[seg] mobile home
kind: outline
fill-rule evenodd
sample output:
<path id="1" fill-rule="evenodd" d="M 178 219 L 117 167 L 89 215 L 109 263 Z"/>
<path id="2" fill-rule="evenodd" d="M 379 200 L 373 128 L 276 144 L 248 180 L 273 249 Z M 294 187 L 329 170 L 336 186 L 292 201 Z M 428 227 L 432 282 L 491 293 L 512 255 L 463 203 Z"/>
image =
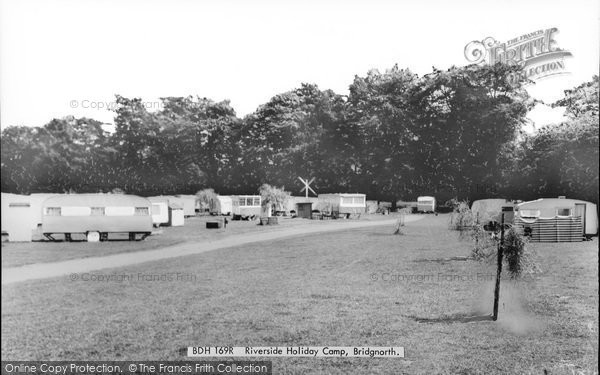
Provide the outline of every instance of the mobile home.
<path id="1" fill-rule="evenodd" d="M 49 198 L 44 201 L 42 209 L 42 233 L 49 239 L 54 240 L 56 235 L 64 235 L 65 240 L 70 241 L 73 234 L 84 235 L 87 240 L 107 240 L 110 234 L 124 233 L 129 234 L 129 240 L 142 239 L 151 234 L 152 229 L 151 202 L 147 199 L 133 195 L 115 194 L 68 194 Z"/>
<path id="2" fill-rule="evenodd" d="M 545 224 L 538 230 L 546 232 L 558 233 L 557 241 L 548 240 L 551 242 L 561 242 L 559 237 L 563 234 L 563 239 L 570 236 L 576 238 L 586 236 L 593 236 L 598 234 L 598 223 L 597 206 L 593 203 L 575 199 L 559 198 L 543 198 L 532 201 L 524 202 L 517 205 L 517 209 L 516 216 L 523 227 L 526 223 L 531 224 L 539 222 L 537 225 Z M 565 226 L 568 222 L 569 229 Z M 547 230 L 550 226 L 554 229 Z M 535 232 L 535 226 L 532 230 Z"/>
<path id="3" fill-rule="evenodd" d="M 318 205 L 321 209 L 342 214 L 361 214 L 366 212 L 366 195 L 358 193 L 338 193 L 334 194 L 318 194 Z"/>
<path id="4" fill-rule="evenodd" d="M 436 201 L 435 197 L 429 196 L 421 196 L 417 198 L 417 211 L 420 212 L 426 213 L 431 212 L 435 212 L 436 206 Z"/>
<path id="5" fill-rule="evenodd" d="M 239 195 L 235 196 L 231 196 L 232 202 L 232 214 L 244 216 L 260 216 L 262 211 L 261 204 L 262 203 L 260 195 Z"/>

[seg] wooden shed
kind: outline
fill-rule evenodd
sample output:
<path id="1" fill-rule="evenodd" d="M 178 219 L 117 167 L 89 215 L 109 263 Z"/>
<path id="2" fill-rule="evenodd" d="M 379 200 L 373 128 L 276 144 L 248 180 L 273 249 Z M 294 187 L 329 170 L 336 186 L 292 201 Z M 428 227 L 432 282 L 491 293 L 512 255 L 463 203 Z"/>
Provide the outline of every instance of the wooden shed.
<path id="1" fill-rule="evenodd" d="M 169 219 L 167 224 L 174 227 L 179 226 L 184 226 L 185 217 L 184 213 L 184 209 L 181 205 L 174 201 L 169 201 L 168 212 Z"/>
<path id="2" fill-rule="evenodd" d="M 296 204 L 296 207 L 297 217 L 309 219 L 313 218 L 312 217 L 312 202 L 300 202 Z"/>
<path id="3" fill-rule="evenodd" d="M 299 212 L 300 208 L 299 209 L 299 204 L 304 204 L 311 203 L 311 211 L 312 207 L 316 207 L 318 203 L 318 197 L 312 197 L 296 196 L 292 196 L 287 200 L 285 209 L 286 213 L 290 213 L 291 211 L 295 211 L 299 217 L 300 216 Z"/>

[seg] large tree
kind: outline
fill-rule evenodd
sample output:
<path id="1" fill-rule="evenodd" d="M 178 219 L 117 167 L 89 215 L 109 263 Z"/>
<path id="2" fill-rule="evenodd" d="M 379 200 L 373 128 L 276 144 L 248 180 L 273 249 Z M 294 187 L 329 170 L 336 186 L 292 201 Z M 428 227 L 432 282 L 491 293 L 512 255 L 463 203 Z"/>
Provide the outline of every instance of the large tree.
<path id="1" fill-rule="evenodd" d="M 598 104 L 598 96 L 599 88 L 597 75 L 592 80 L 573 89 L 565 91 L 565 97 L 552 105 L 556 107 L 563 107 L 567 115 L 567 121 L 545 127 L 534 134 L 524 138 L 513 175 L 512 185 L 522 199 L 533 199 L 541 196 L 554 197 L 561 195 L 598 202 L 599 117 Z"/>
<path id="2" fill-rule="evenodd" d="M 412 199 L 421 194 L 435 195 L 444 200 L 457 196 L 461 198 L 477 198 L 477 194 L 489 196 L 489 191 L 477 191 L 479 186 L 501 186 L 502 180 L 503 160 L 507 158 L 506 147 L 517 139 L 528 109 L 532 104 L 520 82 L 513 82 L 508 79 L 516 68 L 501 65 L 491 66 L 472 66 L 458 68 L 454 67 L 446 71 L 436 70 L 420 79 L 409 71 L 395 67 L 382 74 L 374 70 L 364 78 L 357 77 L 351 87 L 349 101 L 351 105 L 352 119 L 357 125 L 362 141 L 359 160 L 360 188 L 371 196 Z"/>

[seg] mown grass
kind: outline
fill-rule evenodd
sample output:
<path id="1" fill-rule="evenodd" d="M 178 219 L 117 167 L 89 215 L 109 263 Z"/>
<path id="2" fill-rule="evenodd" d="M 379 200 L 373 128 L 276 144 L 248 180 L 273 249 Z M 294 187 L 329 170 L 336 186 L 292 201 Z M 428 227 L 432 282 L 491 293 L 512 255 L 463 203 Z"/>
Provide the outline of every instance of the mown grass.
<path id="1" fill-rule="evenodd" d="M 406 225 L 403 236 L 392 236 L 393 226 L 321 234 L 245 246 L 124 268 L 100 271 L 96 274 L 132 274 L 135 278 L 121 282 L 72 282 L 65 278 L 28 282 L 2 287 L 2 359 L 89 359 L 183 359 L 178 350 L 188 346 L 226 345 L 281 346 L 405 346 L 406 359 L 273 358 L 275 373 L 304 374 L 337 374 L 360 373 L 392 374 L 481 374 L 532 373 L 571 374 L 573 369 L 588 374 L 598 370 L 598 267 L 597 242 L 535 245 L 542 273 L 516 282 L 503 280 L 500 321 L 460 322 L 463 316 L 483 316 L 491 313 L 493 280 L 486 276 L 494 273 L 495 265 L 448 259 L 469 255 L 468 243 L 457 241 L 457 234 L 446 230 L 446 217 L 431 217 Z M 174 273 L 196 276 L 192 281 L 144 281 L 135 279 L 136 274 Z"/>

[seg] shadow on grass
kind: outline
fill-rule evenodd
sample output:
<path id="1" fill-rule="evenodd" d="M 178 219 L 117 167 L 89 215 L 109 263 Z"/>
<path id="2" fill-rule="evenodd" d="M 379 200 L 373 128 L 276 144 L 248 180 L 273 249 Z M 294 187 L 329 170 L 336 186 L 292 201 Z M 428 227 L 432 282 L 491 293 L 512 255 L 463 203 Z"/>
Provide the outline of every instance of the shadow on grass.
<path id="1" fill-rule="evenodd" d="M 90 241 L 80 239 L 68 241 L 63 239 L 59 239 L 55 240 L 33 240 L 30 242 L 43 243 L 86 243 Z M 97 243 L 118 242 L 140 242 L 145 240 L 139 239 L 134 240 L 124 239 L 109 239 L 109 240 L 90 242 L 91 243 Z"/>
<path id="2" fill-rule="evenodd" d="M 457 314 L 438 318 L 422 318 L 411 316 L 409 317 L 415 320 L 419 323 L 427 323 L 431 324 L 438 323 L 444 323 L 448 324 L 455 323 L 468 323 L 472 322 L 493 321 L 492 315 L 474 315 Z"/>
<path id="3" fill-rule="evenodd" d="M 371 232 L 367 234 L 369 236 L 376 237 L 380 237 L 384 236 L 386 237 L 395 236 L 400 236 L 392 231 L 388 231 L 390 232 Z"/>
<path id="4" fill-rule="evenodd" d="M 447 258 L 427 259 L 417 259 L 413 261 L 418 262 L 436 262 L 441 263 L 453 261 L 462 261 L 475 260 L 471 257 L 460 256 L 456 256 L 454 257 Z"/>

